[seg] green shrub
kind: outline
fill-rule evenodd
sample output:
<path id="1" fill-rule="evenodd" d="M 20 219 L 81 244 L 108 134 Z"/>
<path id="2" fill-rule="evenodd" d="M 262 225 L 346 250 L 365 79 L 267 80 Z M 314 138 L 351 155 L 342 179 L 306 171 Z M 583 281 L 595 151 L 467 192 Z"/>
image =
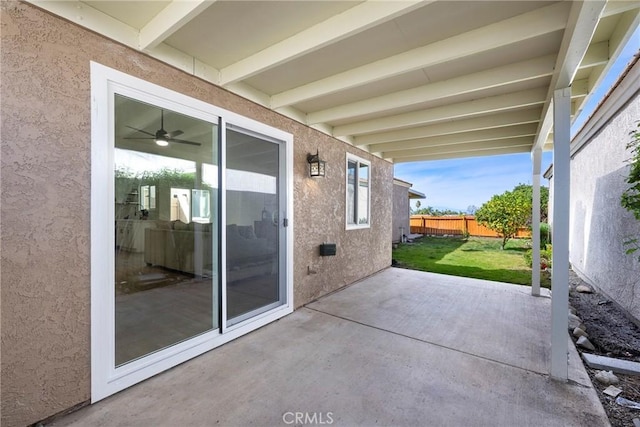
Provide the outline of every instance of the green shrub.
<path id="1" fill-rule="evenodd" d="M 547 268 L 552 268 L 552 244 L 546 244 L 544 249 L 540 249 L 540 268 L 543 270 Z M 532 256 L 532 249 L 529 249 L 523 254 L 525 261 L 530 268 L 534 268 L 532 266 L 533 261 Z"/>
<path id="2" fill-rule="evenodd" d="M 624 208 L 633 213 L 634 217 L 640 221 L 640 121 L 638 121 L 637 130 L 632 130 L 630 133 L 632 140 L 627 144 L 626 148 L 630 150 L 632 157 L 628 160 L 630 164 L 629 175 L 626 181 L 630 186 L 624 191 L 621 197 L 621 204 Z M 627 247 L 626 254 L 632 254 L 640 249 L 640 237 L 636 236 L 630 236 L 622 243 Z M 640 262 L 640 255 L 638 259 Z"/>
<path id="3" fill-rule="evenodd" d="M 541 223 L 540 224 L 540 247 L 543 251 L 550 242 L 550 227 L 548 223 L 543 222 Z"/>

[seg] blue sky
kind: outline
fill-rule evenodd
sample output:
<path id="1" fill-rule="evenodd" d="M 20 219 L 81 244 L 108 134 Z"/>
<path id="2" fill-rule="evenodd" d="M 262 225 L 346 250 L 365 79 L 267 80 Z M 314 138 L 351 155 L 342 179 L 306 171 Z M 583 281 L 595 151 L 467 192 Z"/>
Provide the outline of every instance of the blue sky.
<path id="1" fill-rule="evenodd" d="M 395 177 L 413 184 L 413 189 L 426 194 L 426 199 L 420 201 L 423 207 L 430 206 L 439 209 L 450 209 L 464 211 L 471 205 L 479 207 L 494 195 L 512 189 L 520 183 L 531 184 L 532 166 L 530 153 L 506 155 L 395 164 L 394 169 Z M 630 61 L 640 50 L 640 27 L 634 33 L 616 61 L 581 113 L 576 119 L 572 128 L 572 135 L 576 133 L 614 83 Z M 542 171 L 544 172 L 552 162 L 552 152 L 543 152 Z M 543 179 L 541 183 L 547 187 L 548 181 Z M 415 208 L 415 200 L 410 205 Z"/>
<path id="2" fill-rule="evenodd" d="M 511 189 L 520 183 L 531 184 L 532 176 L 532 165 L 529 153 L 494 156 L 395 164 L 395 177 L 412 183 L 415 190 L 426 194 L 426 200 L 420 200 L 422 207 L 431 206 L 438 209 L 449 209 L 466 211 L 468 206 L 473 205 L 479 207 L 495 194 L 499 194 Z M 542 165 L 543 171 L 550 165 L 552 157 L 551 152 L 544 152 Z M 415 207 L 415 200 L 410 206 Z M 548 184 L 545 179 L 544 186 Z"/>

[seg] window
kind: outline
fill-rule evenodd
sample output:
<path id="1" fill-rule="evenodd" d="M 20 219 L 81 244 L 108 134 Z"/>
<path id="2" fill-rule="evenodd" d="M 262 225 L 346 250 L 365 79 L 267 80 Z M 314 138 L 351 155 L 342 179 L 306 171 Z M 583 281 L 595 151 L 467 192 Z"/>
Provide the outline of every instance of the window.
<path id="1" fill-rule="evenodd" d="M 174 221 L 178 220 L 186 224 L 191 223 L 191 192 L 189 189 L 179 188 L 172 188 L 170 189 L 171 203 L 170 220 Z"/>
<path id="2" fill-rule="evenodd" d="M 148 210 L 156 209 L 156 185 L 142 185 L 140 188 L 140 208 Z"/>
<path id="3" fill-rule="evenodd" d="M 370 225 L 370 172 L 371 166 L 369 162 L 355 156 L 347 155 L 347 171 L 346 194 L 346 229 L 363 228 L 368 228 Z"/>
<path id="4" fill-rule="evenodd" d="M 193 222 L 204 223 L 212 223 L 211 208 L 211 198 L 209 190 L 193 189 L 192 192 L 192 218 Z"/>

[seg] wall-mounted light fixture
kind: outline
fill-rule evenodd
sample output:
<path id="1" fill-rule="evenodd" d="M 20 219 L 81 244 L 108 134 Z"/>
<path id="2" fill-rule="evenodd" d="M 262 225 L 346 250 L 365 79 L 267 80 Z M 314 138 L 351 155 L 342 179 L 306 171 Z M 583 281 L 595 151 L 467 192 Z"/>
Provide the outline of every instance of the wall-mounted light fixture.
<path id="1" fill-rule="evenodd" d="M 307 161 L 309 164 L 309 173 L 310 177 L 325 177 L 325 168 L 326 162 L 320 159 L 317 151 L 315 155 L 309 153 L 307 156 Z"/>

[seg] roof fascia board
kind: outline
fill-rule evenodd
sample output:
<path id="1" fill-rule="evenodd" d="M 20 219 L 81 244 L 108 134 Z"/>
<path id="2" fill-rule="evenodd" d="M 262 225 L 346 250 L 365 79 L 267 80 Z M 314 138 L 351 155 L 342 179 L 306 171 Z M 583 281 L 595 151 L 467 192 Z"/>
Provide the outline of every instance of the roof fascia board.
<path id="1" fill-rule="evenodd" d="M 386 58 L 273 95 L 271 104 L 273 108 L 290 105 L 394 76 L 466 56 L 483 52 L 564 29 L 566 22 L 566 5 L 560 2 L 445 39 Z"/>
<path id="2" fill-rule="evenodd" d="M 410 106 L 463 94 L 471 93 L 552 75 L 555 62 L 555 54 L 537 58 L 487 70 L 472 74 L 433 83 L 409 89 L 332 108 L 310 113 L 307 120 L 309 124 L 338 120 Z"/>
<path id="3" fill-rule="evenodd" d="M 375 0 L 368 0 L 309 28 L 297 34 L 222 69 L 220 84 L 225 85 L 245 79 L 319 49 L 323 47 L 359 33 L 381 23 L 391 20 L 425 5 L 433 1 L 406 1 L 382 2 Z M 275 105 L 279 107 L 283 105 Z"/>

